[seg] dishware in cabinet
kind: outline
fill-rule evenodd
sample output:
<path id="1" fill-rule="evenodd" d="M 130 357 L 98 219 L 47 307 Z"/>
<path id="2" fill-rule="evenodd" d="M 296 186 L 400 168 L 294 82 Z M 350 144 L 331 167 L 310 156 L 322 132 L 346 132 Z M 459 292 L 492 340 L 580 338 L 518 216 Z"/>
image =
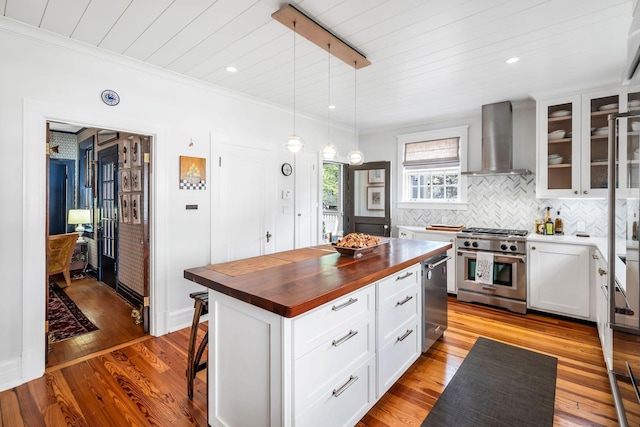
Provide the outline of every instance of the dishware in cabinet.
<path id="1" fill-rule="evenodd" d="M 621 101 L 623 97 L 621 90 L 607 90 L 595 92 L 585 93 L 582 97 L 582 138 L 583 142 L 582 151 L 581 189 L 584 195 L 590 195 L 596 197 L 606 197 L 608 184 L 608 139 L 609 135 L 608 122 L 608 116 L 619 112 L 625 107 Z M 619 176 L 619 163 L 616 158 L 616 176 Z"/>
<path id="2" fill-rule="evenodd" d="M 623 187 L 627 190 L 636 189 L 640 188 L 640 128 L 640 119 L 628 119 L 626 125 L 622 127 L 620 137 L 623 138 L 622 131 L 626 131 L 626 136 L 624 139 L 626 143 L 626 149 L 620 151 L 620 177 L 624 177 L 624 183 Z M 640 89 L 629 93 L 627 97 L 627 112 L 636 112 L 640 111 Z M 621 118 L 621 123 L 625 122 Z"/>
<path id="3" fill-rule="evenodd" d="M 580 121 L 581 97 L 577 95 L 542 101 L 538 102 L 538 138 L 537 187 L 536 192 L 538 197 L 553 197 L 574 196 L 580 193 Z"/>

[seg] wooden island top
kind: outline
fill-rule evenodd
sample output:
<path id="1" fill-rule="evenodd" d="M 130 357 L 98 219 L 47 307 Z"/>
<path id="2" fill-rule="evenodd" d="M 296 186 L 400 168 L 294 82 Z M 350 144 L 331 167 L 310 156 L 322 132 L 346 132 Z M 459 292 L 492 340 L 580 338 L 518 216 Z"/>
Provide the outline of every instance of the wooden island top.
<path id="1" fill-rule="evenodd" d="M 330 245 L 323 245 L 286 251 L 267 255 L 184 270 L 184 277 L 208 288 L 269 311 L 284 317 L 294 317 L 320 306 L 445 251 L 453 246 L 449 243 L 391 238 L 388 243 L 380 245 L 375 251 L 357 259 L 340 255 Z"/>

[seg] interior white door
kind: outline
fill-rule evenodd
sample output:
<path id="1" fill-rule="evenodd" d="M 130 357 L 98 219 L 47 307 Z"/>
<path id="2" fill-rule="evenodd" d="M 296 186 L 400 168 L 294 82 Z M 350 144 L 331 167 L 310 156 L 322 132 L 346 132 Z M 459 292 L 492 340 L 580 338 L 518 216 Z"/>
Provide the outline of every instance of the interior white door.
<path id="1" fill-rule="evenodd" d="M 275 199 L 275 179 L 273 153 L 268 150 L 222 144 L 219 147 L 219 154 L 213 163 L 219 172 L 214 189 L 212 212 L 212 247 L 211 262 L 215 263 L 274 253 L 276 234 L 273 217 Z"/>
<path id="2" fill-rule="evenodd" d="M 319 199 L 318 191 L 319 185 L 318 156 L 312 153 L 296 155 L 294 172 L 295 180 L 295 248 L 309 247 L 318 243 L 319 233 L 318 215 Z"/>

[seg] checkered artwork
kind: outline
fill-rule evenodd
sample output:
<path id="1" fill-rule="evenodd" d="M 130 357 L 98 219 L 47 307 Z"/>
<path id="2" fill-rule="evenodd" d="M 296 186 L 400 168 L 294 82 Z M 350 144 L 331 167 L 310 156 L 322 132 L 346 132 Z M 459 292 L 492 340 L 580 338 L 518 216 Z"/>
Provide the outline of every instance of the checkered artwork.
<path id="1" fill-rule="evenodd" d="M 179 189 L 196 190 L 206 190 L 206 159 L 202 158 L 185 156 L 180 156 L 180 178 Z"/>
<path id="2" fill-rule="evenodd" d="M 180 189 L 194 190 L 205 190 L 206 188 L 206 181 L 201 181 L 197 183 L 192 183 L 186 180 L 181 180 L 180 183 Z"/>

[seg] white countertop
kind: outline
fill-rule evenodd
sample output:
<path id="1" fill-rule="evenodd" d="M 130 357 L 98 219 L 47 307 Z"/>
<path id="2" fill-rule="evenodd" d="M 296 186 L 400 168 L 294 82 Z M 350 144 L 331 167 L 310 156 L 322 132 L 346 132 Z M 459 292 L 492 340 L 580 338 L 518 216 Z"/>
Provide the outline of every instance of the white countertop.
<path id="1" fill-rule="evenodd" d="M 399 224 L 398 229 L 402 229 L 407 230 L 412 232 L 429 233 L 433 233 L 445 235 L 457 234 L 459 232 L 457 231 L 434 230 L 428 230 L 427 231 L 426 226 L 410 226 L 400 225 Z"/>

